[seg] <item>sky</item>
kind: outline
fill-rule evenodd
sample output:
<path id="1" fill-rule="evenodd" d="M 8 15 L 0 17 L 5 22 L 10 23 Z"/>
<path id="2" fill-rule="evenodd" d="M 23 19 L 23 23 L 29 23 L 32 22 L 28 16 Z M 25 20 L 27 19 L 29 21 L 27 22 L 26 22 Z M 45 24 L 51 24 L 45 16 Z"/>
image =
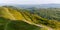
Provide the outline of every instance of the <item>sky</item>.
<path id="1" fill-rule="evenodd" d="M 50 3 L 55 4 L 60 4 L 60 0 L 0 0 L 0 4 L 4 3 L 5 4 L 52 4 Z"/>

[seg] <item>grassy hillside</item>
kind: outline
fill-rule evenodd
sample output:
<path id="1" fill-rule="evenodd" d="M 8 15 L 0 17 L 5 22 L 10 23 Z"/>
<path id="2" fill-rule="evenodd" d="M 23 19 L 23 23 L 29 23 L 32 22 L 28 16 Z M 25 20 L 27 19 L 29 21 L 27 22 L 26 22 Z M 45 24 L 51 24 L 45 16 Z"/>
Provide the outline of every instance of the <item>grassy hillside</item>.
<path id="1" fill-rule="evenodd" d="M 14 21 L 12 20 L 1 17 L 0 18 L 0 30 L 36 30 L 34 29 L 39 30 L 40 30 L 40 27 L 39 27 L 32 25 L 29 24 L 25 22 L 17 20 Z"/>
<path id="2" fill-rule="evenodd" d="M 35 11 L 38 15 L 44 18 L 52 20 L 56 20 L 60 21 L 60 8 L 48 8 L 46 9 L 42 8 L 37 11 L 36 9 Z"/>
<path id="3" fill-rule="evenodd" d="M 11 6 L 9 7 L 9 6 L 3 6 L 3 7 L 0 7 L 0 16 L 1 18 L 0 18 L 0 23 L 5 25 L 1 25 L 2 26 L 2 28 L 0 26 L 1 30 L 59 30 L 60 29 L 60 21 L 58 21 L 58 19 L 55 19 L 55 18 L 59 18 L 59 15 L 53 14 L 59 11 L 59 10 L 52 10 L 53 9 L 49 10 L 49 9 L 38 9 L 38 10 L 37 9 L 29 10 L 28 9 L 19 9 L 19 8 L 11 7 Z M 3 22 L 5 22 L 3 23 Z M 53 19 L 52 18 L 53 18 Z M 4 23 L 5 23 L 5 24 Z"/>
<path id="4" fill-rule="evenodd" d="M 50 27 L 54 29 L 59 29 L 60 27 L 60 21 L 54 20 L 55 19 L 52 20 L 45 18 L 42 17 L 36 13 L 38 11 L 34 11 L 32 14 L 29 10 L 25 10 L 24 12 L 25 16 L 24 17 L 28 20 L 26 17 L 30 18 L 32 22 L 37 23 L 35 24 L 40 24 Z M 21 11 L 20 10 L 20 12 L 21 12 Z M 23 12 L 22 11 L 22 13 L 23 13 Z M 39 11 L 39 13 L 40 13 L 40 12 Z M 49 17 L 48 16 L 48 18 L 49 18 Z"/>

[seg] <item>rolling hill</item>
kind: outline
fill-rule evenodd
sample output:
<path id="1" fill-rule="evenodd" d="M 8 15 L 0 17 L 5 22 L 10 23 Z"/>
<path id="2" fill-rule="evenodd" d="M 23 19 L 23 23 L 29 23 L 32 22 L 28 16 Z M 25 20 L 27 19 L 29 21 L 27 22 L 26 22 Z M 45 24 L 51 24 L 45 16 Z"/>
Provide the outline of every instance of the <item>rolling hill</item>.
<path id="1" fill-rule="evenodd" d="M 49 17 L 48 18 L 41 17 L 44 16 L 43 13 L 47 15 L 46 13 L 43 12 L 47 12 L 42 9 L 42 11 L 41 10 L 28 10 L 28 9 L 20 9 L 20 8 L 17 8 L 12 6 L 2 6 L 2 7 L 0 7 L 0 23 L 1 25 L 0 25 L 0 30 L 59 30 L 60 29 L 60 21 L 57 20 L 57 19 L 56 20 L 54 19 L 52 20 L 52 19 L 48 19 Z M 52 12 L 50 11 L 50 12 Z M 39 11 L 39 12 L 38 11 Z M 40 11 L 41 11 L 41 12 Z M 38 13 L 37 12 L 38 12 Z M 38 13 L 39 13 L 39 14 Z M 48 13 L 49 14 L 49 13 Z M 40 14 L 40 15 L 39 15 Z M 42 15 L 42 16 L 41 15 Z M 55 15 L 56 16 L 56 15 Z M 58 15 L 57 15 L 58 16 Z"/>

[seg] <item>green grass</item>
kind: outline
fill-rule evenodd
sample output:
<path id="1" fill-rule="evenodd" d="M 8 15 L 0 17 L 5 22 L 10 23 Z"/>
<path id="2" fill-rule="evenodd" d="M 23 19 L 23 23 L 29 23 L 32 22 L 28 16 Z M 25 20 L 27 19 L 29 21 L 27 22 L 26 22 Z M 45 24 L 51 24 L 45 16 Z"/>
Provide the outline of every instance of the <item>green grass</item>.
<path id="1" fill-rule="evenodd" d="M 31 25 L 25 22 L 16 20 L 17 21 L 12 21 L 9 23 L 10 20 L 6 19 L 1 17 L 0 20 L 0 30 L 4 30 L 4 28 L 7 22 L 8 23 L 10 24 L 7 24 L 7 26 L 6 30 L 40 30 L 40 27 L 34 26 L 36 25 Z"/>

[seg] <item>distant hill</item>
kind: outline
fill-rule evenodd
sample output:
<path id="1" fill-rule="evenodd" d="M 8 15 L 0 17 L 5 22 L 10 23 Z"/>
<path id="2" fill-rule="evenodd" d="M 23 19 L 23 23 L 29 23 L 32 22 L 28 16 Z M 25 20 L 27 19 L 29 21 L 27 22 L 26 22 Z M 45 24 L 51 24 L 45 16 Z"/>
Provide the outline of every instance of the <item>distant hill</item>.
<path id="1" fill-rule="evenodd" d="M 60 4 L 38 4 L 40 5 L 34 4 L 36 5 L 15 5 L 15 6 L 23 8 L 30 8 L 34 7 L 39 8 L 60 8 Z"/>
<path id="2" fill-rule="evenodd" d="M 23 8 L 30 8 L 34 7 L 39 8 L 60 8 L 60 4 L 32 4 L 34 5 L 30 4 L 31 5 L 27 4 L 23 4 L 25 5 L 19 4 L 7 4 L 8 7 L 9 6 L 13 6 Z M 2 6 L 7 5 L 5 4 L 0 4 L 0 6 Z"/>

